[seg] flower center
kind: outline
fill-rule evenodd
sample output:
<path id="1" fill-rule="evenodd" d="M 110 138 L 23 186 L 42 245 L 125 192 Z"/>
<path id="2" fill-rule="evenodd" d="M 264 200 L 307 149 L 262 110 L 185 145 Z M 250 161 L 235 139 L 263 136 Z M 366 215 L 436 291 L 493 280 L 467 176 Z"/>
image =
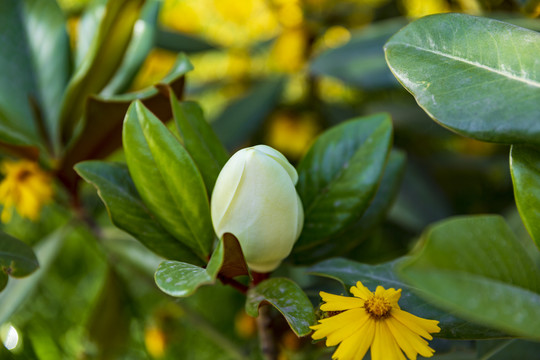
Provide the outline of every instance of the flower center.
<path id="1" fill-rule="evenodd" d="M 391 311 L 392 307 L 389 302 L 389 301 L 382 297 L 373 296 L 373 297 L 365 301 L 364 306 L 367 313 L 373 318 L 378 320 L 379 319 L 385 318 L 389 316 Z"/>
<path id="2" fill-rule="evenodd" d="M 32 175 L 32 172 L 28 170 L 24 169 L 24 170 L 19 171 L 16 175 L 17 180 L 21 182 L 23 182 L 29 177 Z"/>

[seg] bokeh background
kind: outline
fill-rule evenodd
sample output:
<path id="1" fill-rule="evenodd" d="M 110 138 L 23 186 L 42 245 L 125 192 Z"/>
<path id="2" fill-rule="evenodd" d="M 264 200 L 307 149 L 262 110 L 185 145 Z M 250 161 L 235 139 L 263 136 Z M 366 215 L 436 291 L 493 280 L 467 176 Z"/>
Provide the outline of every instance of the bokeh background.
<path id="1" fill-rule="evenodd" d="M 390 260 L 407 252 L 426 225 L 454 214 L 498 213 L 506 216 L 518 232 L 524 234 L 514 204 L 508 164 L 508 147 L 463 138 L 448 131 L 431 120 L 394 78 L 385 64 L 383 46 L 388 38 L 409 22 L 420 17 L 441 12 L 460 12 L 504 20 L 538 31 L 540 27 L 540 6 L 538 1 L 496 0 L 165 0 L 160 3 L 153 46 L 127 90 L 134 91 L 146 88 L 165 77 L 174 64 L 179 52 L 186 52 L 195 69 L 187 75 L 185 99 L 199 102 L 218 136 L 230 151 L 262 142 L 281 151 L 294 163 L 299 160 L 317 135 L 329 127 L 351 118 L 379 112 L 389 112 L 393 118 L 395 147 L 407 153 L 407 166 L 397 197 L 385 220 L 348 256 L 358 261 L 374 263 Z M 22 298 L 32 294 L 5 324 L 0 325 L 0 336 L 6 348 L 0 347 L 0 359 L 246 359 L 257 347 L 255 322 L 243 312 L 243 297 L 231 289 L 220 286 L 199 289 L 196 295 L 184 300 L 172 299 L 157 291 L 152 275 L 160 259 L 146 250 L 126 234 L 112 227 L 105 210 L 94 189 L 84 184 L 82 201 L 109 241 L 96 242 L 94 234 L 80 227 L 70 232 L 61 248 L 40 249 L 55 261 L 41 271 L 41 278 L 13 293 L 0 295 L 0 313 L 14 309 Z M 3 230 L 31 244 L 53 231 L 64 221 L 66 209 L 54 202 L 45 208 L 40 221 L 34 222 L 15 216 Z M 283 324 L 277 324 L 282 327 L 280 360 L 329 359 L 331 353 L 321 345 L 312 345 L 310 339 L 299 339 Z M 65 14 L 71 43 L 75 48 L 81 33 L 80 16 L 91 2 L 86 0 L 57 0 Z M 456 343 L 439 342 L 438 353 L 453 352 L 444 359 L 473 359 L 476 351 L 469 342 Z M 316 295 L 321 288 L 333 288 L 335 284 L 306 276 L 301 270 L 286 266 L 283 270 Z M 111 157 L 121 161 L 123 156 L 120 150 Z"/>

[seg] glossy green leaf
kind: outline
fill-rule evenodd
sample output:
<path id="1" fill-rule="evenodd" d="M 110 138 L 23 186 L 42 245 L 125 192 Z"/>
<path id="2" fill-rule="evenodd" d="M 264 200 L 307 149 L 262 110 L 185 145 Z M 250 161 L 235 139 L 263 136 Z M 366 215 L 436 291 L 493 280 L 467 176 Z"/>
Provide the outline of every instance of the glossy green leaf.
<path id="1" fill-rule="evenodd" d="M 347 291 L 359 281 L 373 292 L 379 285 L 387 288 L 403 289 L 399 303 L 400 307 L 404 310 L 420 317 L 439 321 L 441 332 L 433 335 L 440 337 L 454 339 L 472 339 L 495 338 L 505 336 L 502 332 L 484 327 L 463 319 L 457 318 L 453 313 L 445 311 L 431 305 L 416 294 L 417 290 L 397 276 L 397 271 L 405 258 L 378 265 L 368 265 L 345 259 L 338 258 L 324 261 L 307 269 L 309 273 L 334 279 L 342 283 Z"/>
<path id="2" fill-rule="evenodd" d="M 186 297 L 192 295 L 200 286 L 214 284 L 220 269 L 223 264 L 224 258 L 224 251 L 223 242 L 219 242 L 218 246 L 212 255 L 206 268 L 199 267 L 194 265 L 175 261 L 165 261 L 160 264 L 155 274 L 155 281 L 157 285 L 162 291 L 171 296 L 178 297 Z"/>
<path id="3" fill-rule="evenodd" d="M 229 157 L 227 152 L 213 131 L 211 127 L 205 120 L 202 109 L 196 102 L 184 102 L 180 103 L 172 93 L 171 95 L 171 104 L 177 128 L 183 140 L 183 145 L 196 163 L 202 175 L 208 194 L 211 194 L 215 183 L 221 169 L 227 161 Z"/>
<path id="4" fill-rule="evenodd" d="M 47 137 L 51 142 L 53 135 L 57 133 L 58 119 L 61 102 L 69 79 L 71 68 L 71 53 L 69 39 L 65 25 L 66 20 L 62 11 L 55 0 L 24 0 L 25 8 L 25 21 L 32 58 L 36 73 L 37 85 L 42 107 L 42 115 L 45 121 Z"/>
<path id="5" fill-rule="evenodd" d="M 0 60 L 0 104 L 0 140 L 11 144 L 32 145 L 40 142 L 39 131 L 34 121 L 29 99 L 36 100 L 38 96 L 35 90 L 37 85 L 23 20 L 23 2 L 19 0 L 2 0 L 0 4 L 0 47 L 1 51 Z"/>
<path id="6" fill-rule="evenodd" d="M 11 279 L 5 289 L 0 295 L 0 323 L 5 323 L 11 316 L 23 303 L 29 296 L 39 283 L 40 280 L 47 271 L 49 267 L 58 254 L 68 229 L 66 228 L 60 228 L 43 240 L 34 248 L 40 267 L 36 272 L 27 278 L 21 279 Z"/>
<path id="7" fill-rule="evenodd" d="M 403 18 L 395 18 L 395 19 L 374 23 L 352 34 L 351 39 L 343 46 L 325 51 L 314 59 L 310 65 L 310 71 L 315 74 L 331 76 L 351 85 L 367 89 L 378 89 L 398 86 L 398 83 L 388 68 L 385 61 L 383 47 L 386 41 L 401 28 L 407 24 L 407 20 Z"/>
<path id="8" fill-rule="evenodd" d="M 510 167 L 514 188 L 514 193 L 517 207 L 521 217 L 530 235 L 540 249 L 540 151 L 534 148 L 520 145 L 515 145 L 511 147 L 510 158 Z"/>
<path id="9" fill-rule="evenodd" d="M 25 243 L 2 232 L 0 232 L 0 270 L 9 275 L 15 277 L 23 277 L 28 275 L 35 271 L 39 266 L 38 261 L 31 247 Z"/>
<path id="10" fill-rule="evenodd" d="M 540 33 L 495 20 L 461 14 L 440 14 L 422 18 L 410 24 L 389 40 L 385 46 L 387 62 L 395 76 L 415 97 L 419 105 L 437 122 L 462 135 L 485 141 L 508 143 L 540 143 L 539 103 L 540 99 L 540 74 L 538 70 L 538 50 L 540 46 Z"/>
<path id="11" fill-rule="evenodd" d="M 204 263 L 186 246 L 177 240 L 163 228 L 144 204 L 138 193 L 125 165 L 118 163 L 110 163 L 99 161 L 87 161 L 76 165 L 75 169 L 82 178 L 96 187 L 99 195 L 105 204 L 113 224 L 127 232 L 144 244 L 148 249 L 165 258 L 201 265 Z"/>
<path id="12" fill-rule="evenodd" d="M 540 352 L 540 343 L 518 339 L 500 339 L 502 340 L 479 341 L 477 346 L 478 350 L 478 354 L 476 359 L 485 360 L 491 360 L 528 359 L 535 359 Z"/>
<path id="13" fill-rule="evenodd" d="M 285 318 L 291 328 L 297 336 L 303 336 L 307 335 L 312 331 L 309 327 L 315 324 L 315 317 L 313 307 L 303 290 L 294 282 L 286 278 L 272 278 L 259 283 L 256 287 L 252 288 L 248 291 L 245 309 L 247 314 L 254 317 L 258 316 L 258 310 L 261 302 L 266 301 L 276 308 Z"/>
<path id="14" fill-rule="evenodd" d="M 304 207 L 305 220 L 302 233 L 295 246 L 295 251 L 305 250 L 323 242 L 331 236 L 339 232 L 356 220 L 365 212 L 374 196 L 383 172 L 392 136 L 392 124 L 388 115 L 378 114 L 346 122 L 329 130 L 318 138 L 298 166 L 299 179 L 297 188 Z"/>
<path id="15" fill-rule="evenodd" d="M 265 81 L 258 85 L 244 96 L 230 103 L 220 115 L 212 122 L 212 126 L 218 137 L 227 149 L 231 150 L 239 147 L 243 144 L 247 142 L 275 107 L 281 98 L 281 94 L 285 84 L 285 78 L 274 78 Z"/>
<path id="16" fill-rule="evenodd" d="M 100 95 L 105 98 L 128 91 L 135 77 L 139 71 L 151 50 L 154 45 L 157 25 L 157 20 L 160 8 L 160 2 L 155 0 L 146 2 L 141 12 L 141 18 L 135 24 L 133 31 L 132 37 L 121 64 L 116 73 L 110 82 L 103 90 Z"/>
<path id="17" fill-rule="evenodd" d="M 182 97 L 184 89 L 184 74 L 194 68 L 184 54 L 179 54 L 175 64 L 166 77 L 159 83 L 151 87 L 138 92 L 129 93 L 108 98 L 93 96 L 88 98 L 83 127 L 78 137 L 73 142 L 69 148 L 60 165 L 59 176 L 68 188 L 76 192 L 78 177 L 72 167 L 79 162 L 92 159 L 103 159 L 119 148 L 122 143 L 122 125 L 127 109 L 133 100 L 138 99 L 162 121 L 167 121 L 173 117 L 168 95 L 171 90 L 178 97 Z"/>
<path id="18" fill-rule="evenodd" d="M 211 50 L 215 50 L 216 46 L 211 44 L 204 39 L 190 35 L 163 29 L 159 29 L 156 34 L 155 42 L 157 47 L 175 52 L 194 53 Z"/>
<path id="19" fill-rule="evenodd" d="M 98 93 L 107 85 L 119 67 L 121 63 L 130 41 L 134 25 L 139 16 L 140 10 L 144 0 L 120 0 L 116 1 L 108 1 L 98 29 L 83 60 L 77 68 L 67 87 L 60 114 L 61 139 L 64 144 L 68 143 L 77 125 L 80 121 L 84 111 L 86 101 L 89 95 Z"/>
<path id="20" fill-rule="evenodd" d="M 432 226 L 423 234 L 421 246 L 413 258 L 405 263 L 400 273 L 411 285 L 423 292 L 422 296 L 439 306 L 456 314 L 512 334 L 540 339 L 540 322 L 530 320 L 540 318 L 540 270 L 511 231 L 504 219 L 498 216 L 472 216 L 470 217 L 459 217 L 443 221 Z"/>
<path id="21" fill-rule="evenodd" d="M 189 247 L 202 259 L 206 259 L 210 251 L 214 237 L 214 233 L 210 216 L 209 202 L 203 180 L 195 164 L 187 152 L 164 124 L 138 100 L 129 107 L 124 124 L 123 135 L 123 142 L 127 162 L 131 176 L 140 195 L 144 202 L 164 228 L 176 238 Z"/>
<path id="22" fill-rule="evenodd" d="M 296 252 L 293 260 L 297 263 L 313 263 L 331 257 L 340 256 L 344 256 L 369 237 L 373 230 L 383 219 L 390 207 L 398 192 L 403 176 L 405 165 L 405 153 L 394 149 L 390 154 L 385 170 L 376 194 L 362 217 L 343 230 L 315 248 L 302 252 Z"/>

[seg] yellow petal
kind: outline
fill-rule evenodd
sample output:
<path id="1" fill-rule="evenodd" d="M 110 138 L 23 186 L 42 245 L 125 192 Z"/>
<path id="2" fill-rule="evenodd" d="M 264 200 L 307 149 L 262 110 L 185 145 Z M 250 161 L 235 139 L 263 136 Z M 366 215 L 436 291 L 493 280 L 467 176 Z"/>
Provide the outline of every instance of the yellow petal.
<path id="1" fill-rule="evenodd" d="M 319 320 L 319 324 L 310 327 L 316 332 L 312 334 L 312 338 L 317 340 L 325 337 L 330 334 L 339 330 L 346 326 L 355 321 L 356 317 L 356 313 L 350 314 L 353 310 L 349 310 L 336 315 L 325 319 Z M 364 309 L 359 309 L 362 311 Z"/>
<path id="2" fill-rule="evenodd" d="M 359 281 L 358 281 L 356 285 L 351 287 L 350 291 L 354 296 L 362 299 L 365 300 L 369 299 L 373 294 L 372 292 Z"/>
<path id="3" fill-rule="evenodd" d="M 344 340 L 358 332 L 365 323 L 369 318 L 369 316 L 364 309 L 353 309 L 345 312 L 348 316 L 348 323 L 335 331 L 327 335 L 326 346 L 333 346 L 338 344 Z"/>
<path id="4" fill-rule="evenodd" d="M 441 330 L 437 325 L 439 322 L 435 320 L 430 320 L 421 318 L 402 310 L 398 309 L 394 309 L 391 311 L 391 315 L 400 322 L 406 327 L 421 336 L 431 341 L 432 337 L 429 333 L 437 333 Z"/>
<path id="5" fill-rule="evenodd" d="M 352 336 L 344 340 L 333 354 L 332 359 L 347 360 L 353 360 L 362 359 L 372 343 L 374 336 L 374 331 L 375 321 L 369 318 L 359 330 Z"/>
<path id="6" fill-rule="evenodd" d="M 375 330 L 375 335 L 372 346 L 371 351 L 371 356 L 372 360 L 406 360 L 404 356 L 387 326 L 385 320 L 381 321 L 376 321 Z"/>
<path id="7" fill-rule="evenodd" d="M 320 295 L 326 303 L 320 306 L 321 310 L 326 311 L 340 311 L 352 309 L 362 307 L 364 303 L 361 299 L 354 297 L 349 297 L 331 294 L 323 292 L 320 292 Z"/>
<path id="8" fill-rule="evenodd" d="M 401 348 L 407 355 L 410 359 L 415 360 L 418 353 L 424 357 L 431 357 L 435 351 L 429 347 L 427 342 L 414 332 L 395 319 L 391 317 L 387 320 L 387 324 L 392 334 Z"/>

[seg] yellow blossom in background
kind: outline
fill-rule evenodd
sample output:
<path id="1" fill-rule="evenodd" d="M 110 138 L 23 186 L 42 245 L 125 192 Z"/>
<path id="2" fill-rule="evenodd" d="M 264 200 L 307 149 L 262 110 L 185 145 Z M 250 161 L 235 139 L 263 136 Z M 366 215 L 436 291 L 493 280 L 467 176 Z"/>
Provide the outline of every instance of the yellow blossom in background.
<path id="1" fill-rule="evenodd" d="M 315 137 L 321 130 L 319 125 L 313 116 L 306 114 L 298 116 L 284 112 L 279 112 L 273 116 L 270 122 L 269 129 L 265 142 L 277 149 L 291 159 L 295 160 L 300 158 L 305 152 Z"/>
<path id="2" fill-rule="evenodd" d="M 374 294 L 359 281 L 350 290 L 354 297 L 339 296 L 323 292 L 319 293 L 326 304 L 321 305 L 321 310 L 336 314 L 325 319 L 319 320 L 319 324 L 311 327 L 315 331 L 312 335 L 313 339 L 318 340 L 327 337 L 326 346 L 334 346 L 340 344 L 331 359 L 348 360 L 358 360 L 363 358 L 367 351 L 371 347 L 371 360 L 405 360 L 404 352 L 410 360 L 416 359 L 418 354 L 424 357 L 431 357 L 434 352 L 423 338 L 432 340 L 430 333 L 439 333 L 438 321 L 420 318 L 400 309 L 398 302 L 401 295 L 401 289 L 397 290 L 391 288 L 386 290 L 382 286 L 378 286 Z"/>
<path id="3" fill-rule="evenodd" d="M 5 176 L 0 185 L 0 202 L 3 206 L 1 217 L 1 221 L 5 223 L 10 221 L 13 209 L 22 217 L 35 221 L 39 219 L 40 212 L 43 206 L 51 201 L 53 195 L 52 182 L 51 176 L 42 170 L 37 163 L 27 160 L 21 160 L 19 161 L 4 161 L 0 166 L 0 170 Z"/>
<path id="4" fill-rule="evenodd" d="M 297 28 L 295 29 L 289 29 L 284 31 L 278 38 L 274 44 L 271 54 L 271 64 L 276 70 L 289 73 L 293 73 L 300 70 L 304 65 L 306 60 L 307 34 L 302 28 Z"/>
<path id="5" fill-rule="evenodd" d="M 350 40 L 351 34 L 349 30 L 342 26 L 332 26 L 324 33 L 323 39 L 325 46 L 329 48 L 334 48 L 342 46 Z"/>
<path id="6" fill-rule="evenodd" d="M 417 18 L 433 14 L 440 13 L 449 12 L 450 10 L 448 3 L 444 0 L 402 0 L 402 4 L 404 8 L 406 16 L 414 18 Z"/>
<path id="7" fill-rule="evenodd" d="M 162 358 L 166 354 L 167 344 L 167 338 L 165 332 L 157 326 L 153 325 L 146 328 L 144 334 L 144 340 L 146 348 L 149 354 L 154 358 Z"/>
<path id="8" fill-rule="evenodd" d="M 173 52 L 166 50 L 156 48 L 150 52 L 134 80 L 131 86 L 131 91 L 140 90 L 149 87 L 163 79 L 170 71 L 177 59 L 177 54 Z"/>

